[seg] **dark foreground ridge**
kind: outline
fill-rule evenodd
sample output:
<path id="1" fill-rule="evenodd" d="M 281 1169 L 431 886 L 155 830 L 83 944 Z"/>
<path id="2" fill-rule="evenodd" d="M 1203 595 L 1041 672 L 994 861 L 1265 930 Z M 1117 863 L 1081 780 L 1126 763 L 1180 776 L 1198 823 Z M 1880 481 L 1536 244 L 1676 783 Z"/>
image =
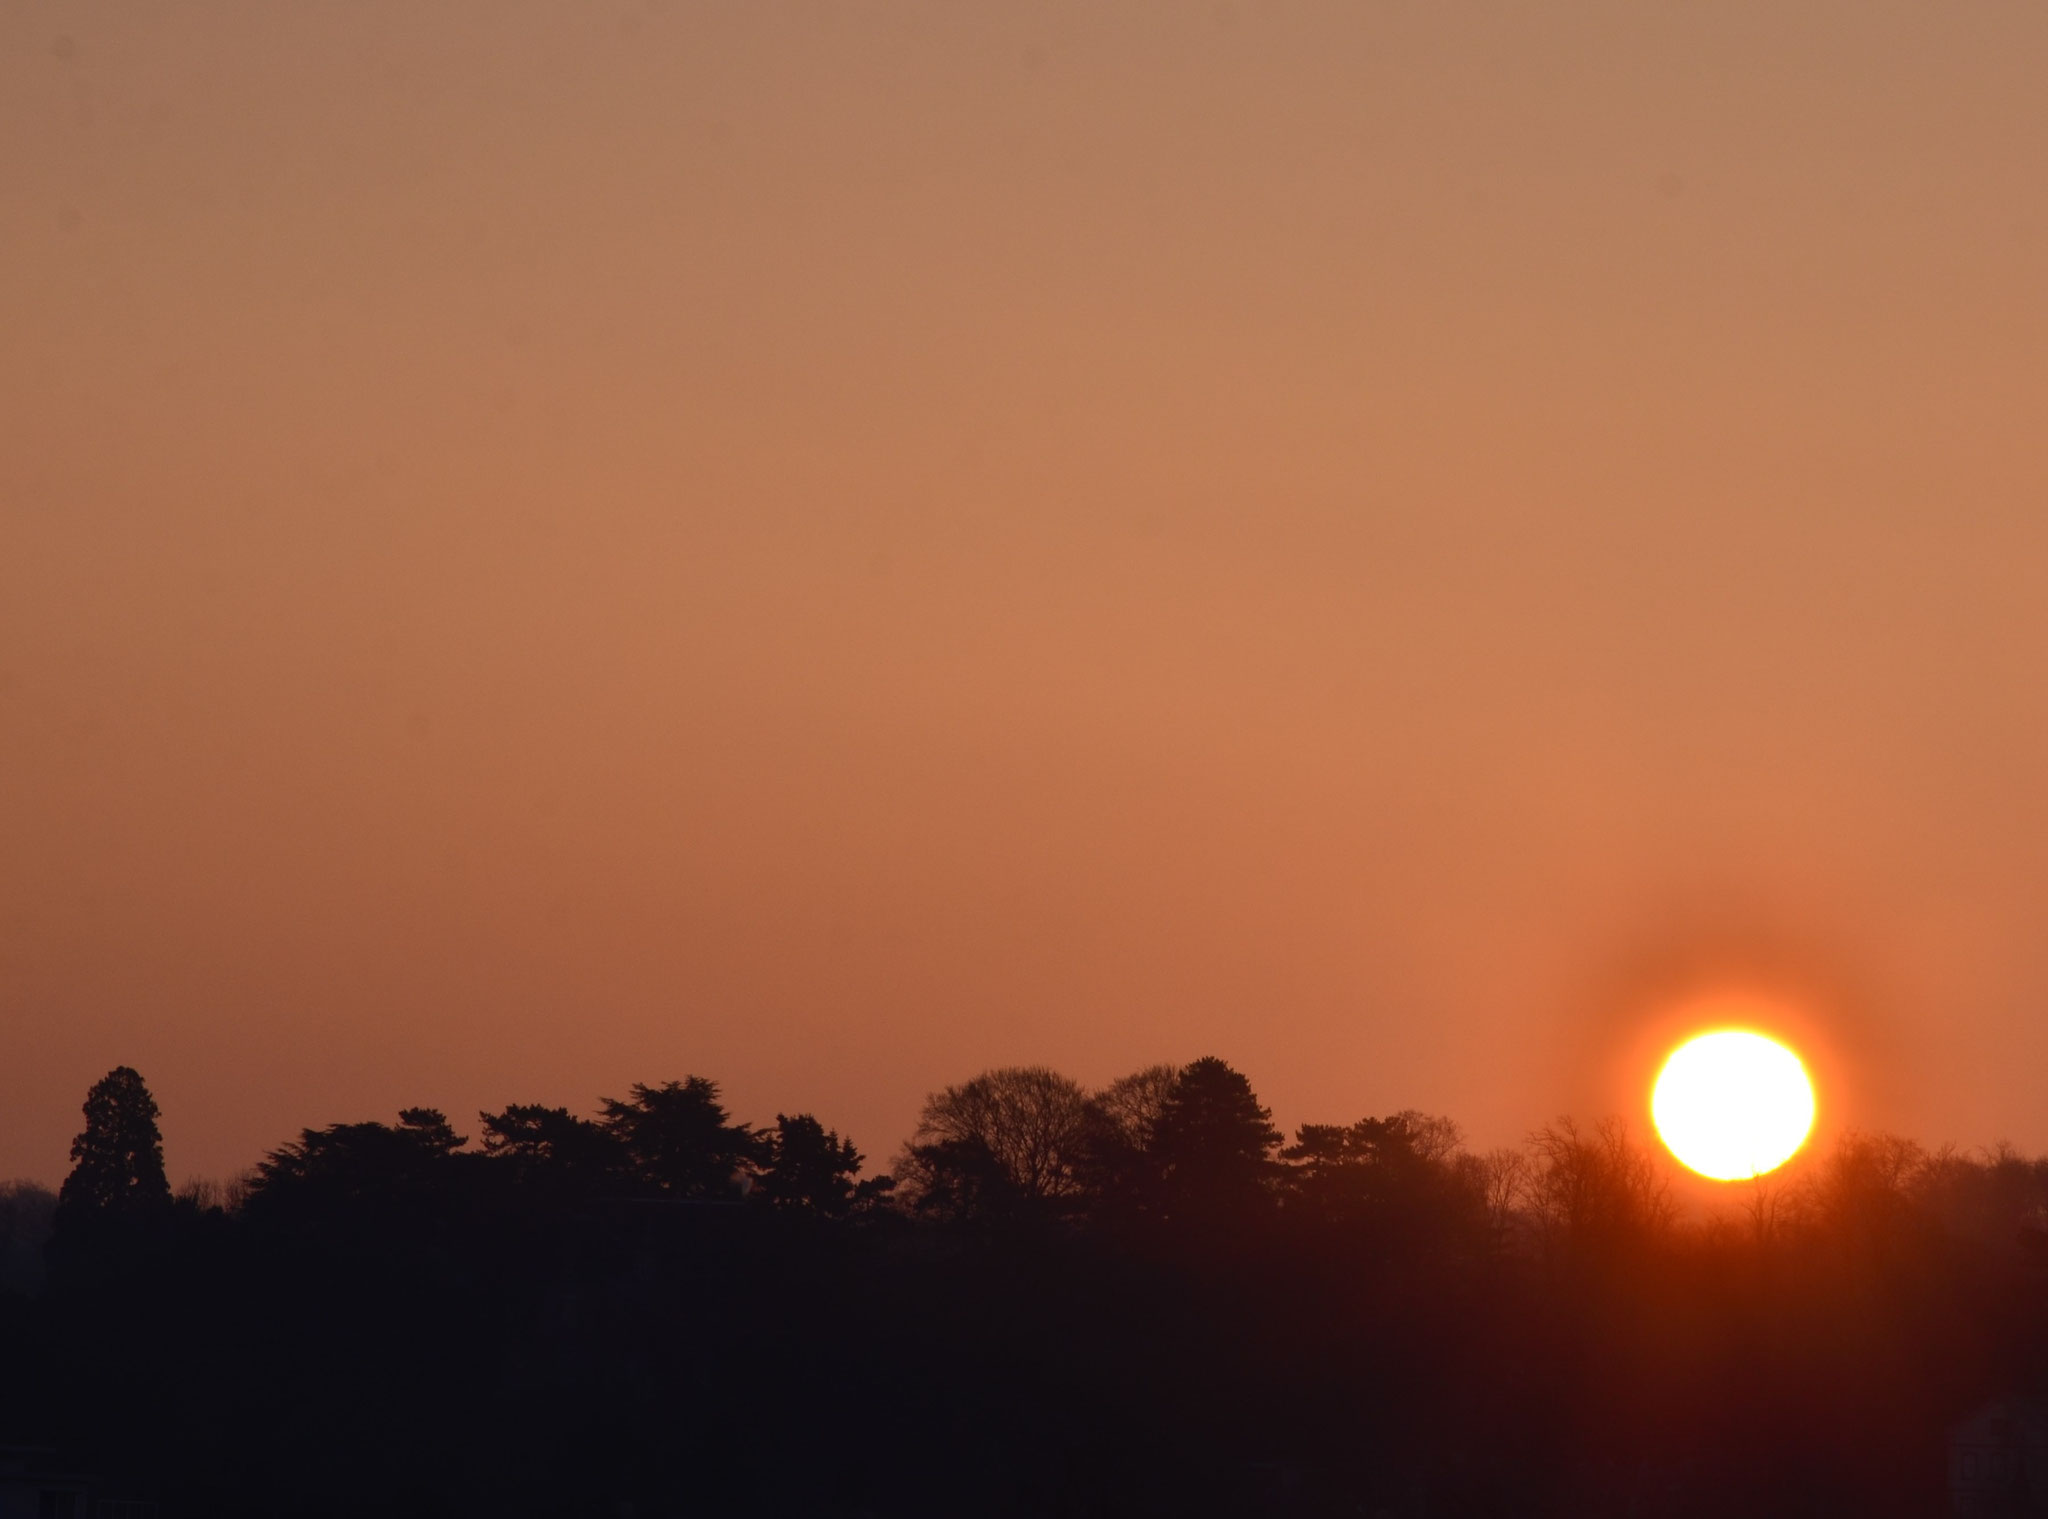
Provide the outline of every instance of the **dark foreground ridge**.
<path id="1" fill-rule="evenodd" d="M 94 1087 L 61 1198 L 25 1185 L 0 1190 L 0 1512 L 72 1515 L 864 1515 L 1937 1516 L 1960 1497 L 1978 1514 L 2031 1512 L 2023 1400 L 2048 1386 L 2048 1165 L 2009 1154 L 1930 1153 L 1892 1136 L 1850 1135 L 1703 1223 L 1679 1217 L 1658 1158 L 1617 1123 L 1549 1125 L 1521 1149 L 1469 1154 L 1451 1122 L 1410 1112 L 1278 1135 L 1243 1075 L 1210 1058 L 1141 1072 L 1094 1094 L 1044 1068 L 998 1070 L 932 1096 L 892 1179 L 869 1178 L 853 1145 L 803 1114 L 758 1129 L 731 1120 L 706 1079 L 636 1087 L 589 1118 L 531 1104 L 481 1116 L 470 1138 L 435 1110 L 305 1132 L 237 1184 L 170 1192 L 148 1089 L 125 1067 Z"/>

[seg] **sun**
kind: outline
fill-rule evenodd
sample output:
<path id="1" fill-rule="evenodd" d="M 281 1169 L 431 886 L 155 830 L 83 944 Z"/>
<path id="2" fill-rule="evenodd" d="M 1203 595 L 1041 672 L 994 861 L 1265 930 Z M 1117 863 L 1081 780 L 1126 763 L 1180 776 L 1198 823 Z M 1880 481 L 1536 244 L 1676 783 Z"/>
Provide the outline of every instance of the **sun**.
<path id="1" fill-rule="evenodd" d="M 1725 1029 L 1696 1035 L 1671 1053 L 1657 1078 L 1651 1100 L 1652 1117 L 1661 1139 L 1682 1164 L 1703 1175 L 1721 1181 L 1745 1180 L 1774 1170 L 1795 1155 L 1812 1128 L 1816 1099 L 1804 1065 L 1793 1051 L 1771 1038 L 1748 1030 Z"/>

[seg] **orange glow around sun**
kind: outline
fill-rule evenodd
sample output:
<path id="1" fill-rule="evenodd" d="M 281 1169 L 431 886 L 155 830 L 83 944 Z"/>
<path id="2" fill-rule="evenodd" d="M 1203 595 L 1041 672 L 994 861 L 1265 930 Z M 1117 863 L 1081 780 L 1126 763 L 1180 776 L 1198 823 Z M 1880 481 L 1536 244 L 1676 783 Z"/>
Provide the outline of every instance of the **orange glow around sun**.
<path id="1" fill-rule="evenodd" d="M 1764 1035 L 1741 1029 L 1722 1029 L 1693 1036 L 1670 1054 L 1657 1077 L 1652 1096 L 1652 1116 L 1659 1136 L 1677 1159 L 1699 1174 L 1721 1181 L 1745 1180 L 1777 1169 L 1796 1153 L 1812 1129 L 1816 1108 L 1814 1091 L 1804 1064 L 1790 1048 Z"/>

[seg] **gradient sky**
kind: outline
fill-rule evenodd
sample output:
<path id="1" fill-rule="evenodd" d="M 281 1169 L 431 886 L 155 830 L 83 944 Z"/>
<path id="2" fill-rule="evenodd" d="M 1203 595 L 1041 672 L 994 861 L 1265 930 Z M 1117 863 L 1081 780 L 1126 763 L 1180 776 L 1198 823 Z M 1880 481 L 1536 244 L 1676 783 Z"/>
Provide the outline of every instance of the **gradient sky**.
<path id="1" fill-rule="evenodd" d="M 1639 1110 L 1667 999 L 1728 984 L 1795 998 L 1833 1122 L 2048 1148 L 2048 9 L 2006 0 L 894 4 L 12 4 L 0 26 L 0 1174 L 60 1179 L 85 1087 L 116 1062 L 139 1066 L 161 1100 L 172 1177 L 234 1172 L 306 1124 L 533 1100 L 573 1105 L 690 1071 L 720 1079 L 741 1118 L 810 1109 L 886 1160 L 929 1089 L 995 1063 L 1048 1062 L 1092 1083 L 1157 1060 L 1223 1054 L 1291 1124 L 1422 1106 L 1498 1143 L 1561 1111 Z"/>

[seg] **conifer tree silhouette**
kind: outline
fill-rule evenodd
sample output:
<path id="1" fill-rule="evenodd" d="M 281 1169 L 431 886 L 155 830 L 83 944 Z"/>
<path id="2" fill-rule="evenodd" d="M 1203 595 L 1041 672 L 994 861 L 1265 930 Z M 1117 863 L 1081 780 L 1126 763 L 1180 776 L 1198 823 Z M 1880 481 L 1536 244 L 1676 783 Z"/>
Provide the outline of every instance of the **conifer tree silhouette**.
<path id="1" fill-rule="evenodd" d="M 60 1190 L 59 1205 L 61 1214 L 140 1215 L 165 1207 L 171 1202 L 158 1123 L 159 1109 L 139 1072 L 122 1065 L 91 1087 L 84 1105 L 85 1127 L 71 1146 L 72 1170 Z"/>

